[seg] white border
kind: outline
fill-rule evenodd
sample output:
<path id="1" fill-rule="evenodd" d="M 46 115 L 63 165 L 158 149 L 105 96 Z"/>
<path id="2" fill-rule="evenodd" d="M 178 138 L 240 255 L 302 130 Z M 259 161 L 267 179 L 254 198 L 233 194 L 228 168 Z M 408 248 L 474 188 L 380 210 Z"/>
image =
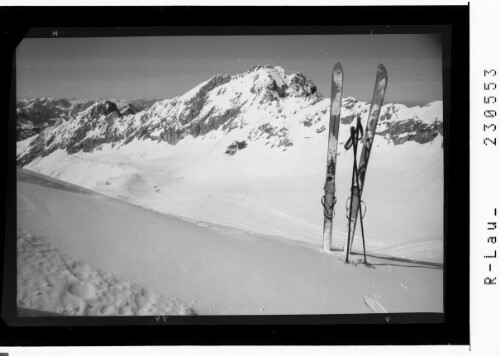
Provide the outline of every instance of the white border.
<path id="1" fill-rule="evenodd" d="M 471 272 L 470 276 L 471 296 L 471 346 L 409 346 L 405 347 L 393 346 L 365 347 L 102 347 L 10 348 L 0 347 L 0 352 L 8 352 L 12 355 L 110 355 L 134 355 L 138 354 L 163 355 L 167 352 L 171 355 L 190 355 L 194 353 L 204 355 L 259 355 L 281 354 L 285 355 L 312 354 L 318 356 L 335 354 L 340 355 L 402 355 L 406 356 L 421 355 L 500 355 L 500 287 L 486 289 L 482 282 L 485 270 L 483 254 L 488 251 L 484 236 L 484 225 L 487 217 L 491 216 L 491 207 L 496 206 L 500 215 L 500 146 L 495 150 L 488 150 L 483 144 L 481 139 L 484 135 L 482 131 L 483 89 L 483 68 L 495 67 L 500 72 L 500 0 L 470 0 L 471 26 L 470 42 L 471 46 L 470 68 L 471 80 L 471 120 L 470 124 L 471 176 L 470 186 L 471 192 Z M 306 3 L 302 0 L 283 1 L 271 0 L 233 1 L 213 0 L 209 1 L 197 0 L 175 0 L 171 1 L 143 0 L 139 3 L 135 0 L 92 0 L 88 1 L 48 0 L 2 0 L 2 6 L 37 5 L 85 5 L 90 6 L 113 5 L 209 5 L 213 6 L 234 5 L 244 6 L 291 5 L 352 5 L 359 6 L 382 5 L 467 5 L 468 1 L 434 1 L 430 0 L 418 1 L 344 1 L 313 0 Z M 465 146 L 469 138 L 454 138 L 452 140 L 460 140 Z M 500 276 L 500 264 L 496 262 L 497 276 Z M 500 127 L 497 137 L 500 142 Z M 500 126 L 500 117 L 496 118 Z M 452 176 L 460 172 L 451 172 Z M 454 236 L 449 236 L 451 242 Z"/>
<path id="2" fill-rule="evenodd" d="M 484 94 L 494 95 L 500 103 L 500 2 L 493 0 L 471 2 L 470 11 L 471 22 L 470 45 L 470 92 L 471 96 L 470 115 L 470 152 L 471 156 L 470 169 L 470 214 L 471 222 L 470 239 L 471 273 L 470 277 L 471 297 L 470 315 L 471 319 L 471 350 L 483 355 L 500 354 L 500 262 L 500 253 L 497 246 L 487 242 L 487 238 L 491 235 L 486 228 L 487 222 L 494 218 L 500 224 L 500 104 L 484 105 Z M 493 79 L 498 87 L 496 91 L 486 92 L 484 88 L 484 69 L 496 69 L 498 75 L 494 78 L 487 78 L 488 83 Z M 487 136 L 497 138 L 497 146 L 485 146 L 483 141 L 486 136 L 483 126 L 485 124 L 495 123 L 499 128 Z M 498 116 L 494 119 L 485 119 L 482 112 L 486 109 L 496 109 Z M 497 276 L 497 285 L 485 286 L 483 281 L 486 276 Z M 484 255 L 490 255 L 496 248 L 497 259 L 485 259 Z M 500 225 L 494 233 L 500 239 Z M 493 218 L 493 210 L 496 206 L 498 216 Z M 492 262 L 492 270 L 490 273 L 488 264 Z"/>

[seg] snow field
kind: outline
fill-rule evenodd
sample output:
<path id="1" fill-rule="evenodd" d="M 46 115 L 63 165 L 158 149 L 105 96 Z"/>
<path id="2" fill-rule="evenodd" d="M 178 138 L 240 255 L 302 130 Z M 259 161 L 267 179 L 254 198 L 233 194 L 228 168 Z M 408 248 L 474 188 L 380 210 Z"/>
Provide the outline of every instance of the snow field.
<path id="1" fill-rule="evenodd" d="M 305 244 L 270 237 L 222 226 L 160 214 L 54 179 L 24 170 L 18 170 L 18 229 L 25 234 L 41 237 L 60 251 L 65 264 L 44 245 L 40 247 L 54 266 L 40 258 L 32 244 L 21 260 L 19 269 L 26 268 L 20 275 L 19 305 L 56 312 L 58 308 L 75 313 L 96 311 L 120 313 L 118 297 L 96 300 L 95 293 L 114 291 L 115 282 L 96 270 L 112 274 L 128 285 L 140 284 L 147 290 L 154 290 L 160 295 L 169 296 L 163 305 L 162 313 L 191 312 L 208 315 L 355 313 L 377 312 L 378 304 L 389 312 L 442 312 L 442 268 L 423 264 L 412 264 L 396 260 L 371 258 L 369 266 L 343 264 L 334 254 L 325 254 Z M 42 300 L 36 299 L 47 273 L 53 279 L 52 296 Z M 122 313 L 135 312 L 149 312 L 153 305 L 153 301 L 135 309 L 121 309 Z M 131 288 L 132 292 L 125 293 L 125 301 L 142 294 L 141 289 Z M 85 308 L 82 299 L 87 303 L 103 303 L 97 308 Z M 63 305 L 58 295 L 69 298 Z M 80 265 L 75 261 L 83 261 L 92 268 Z M 82 275 L 95 276 L 87 280 Z M 150 298 L 158 304 L 159 298 Z"/>
<path id="2" fill-rule="evenodd" d="M 57 313 L 61 315 L 86 316 L 181 315 L 191 315 L 195 312 L 186 305 L 173 298 L 168 298 L 129 282 L 125 282 L 114 276 L 96 269 L 85 263 L 77 261 L 55 248 L 43 238 L 18 230 L 17 237 L 17 300 L 18 307 Z"/>
<path id="3" fill-rule="evenodd" d="M 272 235 L 313 244 L 321 248 L 323 216 L 320 199 L 323 194 L 326 148 L 326 137 L 317 136 L 294 138 L 295 145 L 286 150 L 271 149 L 262 141 L 251 142 L 248 146 L 231 157 L 223 153 L 233 138 L 187 137 L 174 146 L 149 140 L 135 141 L 118 149 L 106 145 L 100 151 L 70 155 L 61 150 L 31 163 L 26 168 L 76 184 L 156 211 L 227 226 L 266 235 Z M 443 160 L 439 137 L 425 146 L 411 141 L 397 147 L 376 136 L 370 160 L 363 197 L 367 207 L 367 214 L 364 221 L 368 251 L 383 250 L 389 254 L 392 246 L 397 256 L 402 257 L 400 246 L 407 246 L 404 257 L 416 258 L 408 244 L 417 243 L 415 253 L 426 261 L 442 263 L 443 203 Z M 337 193 L 336 217 L 333 222 L 334 247 L 342 248 L 347 234 L 346 201 L 350 193 L 352 165 L 352 153 L 344 150 L 340 139 L 336 181 Z M 353 250 L 360 251 L 361 241 L 358 227 Z M 434 248 L 426 253 L 421 249 L 426 246 Z M 423 239 L 430 243 L 421 245 Z"/>

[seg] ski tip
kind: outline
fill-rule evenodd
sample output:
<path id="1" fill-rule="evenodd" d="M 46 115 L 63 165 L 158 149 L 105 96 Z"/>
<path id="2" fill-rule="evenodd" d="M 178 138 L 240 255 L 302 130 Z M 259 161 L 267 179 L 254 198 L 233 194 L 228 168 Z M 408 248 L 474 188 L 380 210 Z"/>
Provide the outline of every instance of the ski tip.
<path id="1" fill-rule="evenodd" d="M 333 70 L 334 72 L 339 71 L 343 71 L 343 68 L 341 62 L 336 62 L 334 65 Z"/>
<path id="2" fill-rule="evenodd" d="M 387 71 L 384 65 L 380 63 L 379 65 L 378 63 L 377 70 L 379 72 L 387 73 Z"/>

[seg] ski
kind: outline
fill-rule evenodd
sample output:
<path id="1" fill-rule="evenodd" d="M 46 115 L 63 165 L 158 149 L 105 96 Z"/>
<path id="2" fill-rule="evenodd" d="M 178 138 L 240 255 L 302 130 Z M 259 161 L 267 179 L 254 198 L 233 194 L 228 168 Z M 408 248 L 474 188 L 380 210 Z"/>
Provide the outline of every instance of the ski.
<path id="1" fill-rule="evenodd" d="M 348 262 L 349 254 L 352 247 L 356 225 L 366 174 L 368 163 L 376 129 L 387 85 L 387 72 L 383 64 L 378 64 L 377 73 L 374 90 L 369 112 L 368 120 L 366 126 L 363 147 L 361 153 L 358 171 L 359 177 L 353 184 L 351 188 L 351 208 L 349 214 L 349 226 L 348 235 L 344 247 L 344 261 Z"/>
<path id="2" fill-rule="evenodd" d="M 324 209 L 323 249 L 323 251 L 331 251 L 332 241 L 332 221 L 334 213 L 334 206 L 336 202 L 335 193 L 335 178 L 337 155 L 338 138 L 342 99 L 343 75 L 343 69 L 341 63 L 337 62 L 333 67 L 331 93 L 330 116 L 327 161 L 326 179 L 324 189 L 324 195 L 322 201 Z"/>

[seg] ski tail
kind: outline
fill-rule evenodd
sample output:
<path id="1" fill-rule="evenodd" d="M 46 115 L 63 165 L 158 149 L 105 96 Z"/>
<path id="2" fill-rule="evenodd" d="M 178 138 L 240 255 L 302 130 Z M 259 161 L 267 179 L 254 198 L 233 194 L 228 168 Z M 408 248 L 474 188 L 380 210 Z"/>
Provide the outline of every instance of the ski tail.
<path id="1" fill-rule="evenodd" d="M 351 188 L 352 192 L 351 207 L 349 214 L 349 232 L 344 247 L 344 260 L 348 263 L 349 254 L 352 247 L 356 225 L 361 203 L 361 198 L 365 181 L 367 167 L 372 147 L 376 129 L 387 86 L 388 77 L 386 68 L 382 64 L 378 64 L 377 73 L 374 90 L 365 131 L 364 141 L 359 163 L 358 174 L 358 178 L 355 184 Z"/>
<path id="2" fill-rule="evenodd" d="M 341 63 L 337 61 L 333 68 L 332 75 L 331 94 L 330 115 L 327 157 L 327 162 L 326 179 L 324 189 L 324 195 L 322 201 L 324 209 L 323 251 L 330 251 L 332 243 L 332 221 L 334 214 L 334 206 L 336 202 L 335 193 L 335 180 L 338 140 L 342 100 L 343 78 L 343 69 Z"/>

